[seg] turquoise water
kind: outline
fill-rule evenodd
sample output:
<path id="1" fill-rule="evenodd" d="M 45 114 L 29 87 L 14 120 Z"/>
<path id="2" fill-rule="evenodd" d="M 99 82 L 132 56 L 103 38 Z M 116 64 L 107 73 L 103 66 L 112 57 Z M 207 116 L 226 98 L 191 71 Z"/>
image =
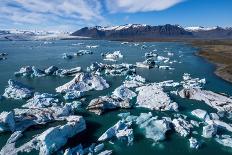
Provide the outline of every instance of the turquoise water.
<path id="1" fill-rule="evenodd" d="M 206 78 L 207 82 L 205 89 L 232 95 L 232 85 L 229 83 L 220 79 L 213 74 L 214 66 L 193 54 L 198 50 L 189 45 L 182 43 L 140 43 L 140 46 L 135 46 L 131 43 L 123 45 L 119 42 L 88 40 L 67 40 L 65 41 L 56 41 L 51 44 L 43 44 L 43 42 L 37 41 L 0 42 L 0 51 L 8 52 L 7 60 L 0 61 L 0 93 L 2 95 L 7 84 L 8 79 L 15 79 L 34 88 L 36 91 L 41 92 L 55 93 L 55 88 L 71 80 L 73 77 L 53 77 L 31 78 L 16 78 L 13 73 L 19 70 L 20 66 L 33 65 L 39 68 L 46 68 L 52 65 L 55 65 L 60 68 L 70 68 L 80 66 L 84 69 L 93 62 L 113 63 L 104 61 L 99 53 L 120 50 L 124 58 L 115 63 L 134 63 L 144 60 L 144 53 L 156 49 L 159 55 L 167 56 L 167 51 L 175 53 L 171 60 L 176 60 L 183 63 L 175 63 L 171 65 L 176 70 L 144 69 L 137 69 L 137 74 L 145 77 L 148 82 L 159 82 L 172 79 L 179 82 L 182 78 L 183 73 L 190 73 L 192 77 Z M 167 134 L 167 140 L 156 145 L 153 145 L 153 141 L 145 138 L 142 132 L 136 127 L 134 127 L 135 133 L 135 140 L 133 146 L 127 146 L 121 142 L 116 142 L 113 144 L 106 143 L 107 149 L 112 149 L 115 154 L 121 154 L 125 155 L 132 154 L 164 154 L 197 154 L 202 155 L 207 153 L 224 155 L 231 154 L 230 150 L 216 143 L 214 139 L 205 139 L 201 136 L 202 128 L 198 129 L 199 135 L 194 136 L 205 141 L 201 149 L 197 150 L 193 150 L 189 148 L 188 138 L 181 137 L 177 134 L 172 132 Z M 100 95 L 105 95 L 109 94 L 117 87 L 121 85 L 125 77 L 105 77 L 111 87 L 102 91 L 92 91 L 88 93 L 88 98 L 84 103 L 84 107 L 77 114 L 85 117 L 87 124 L 87 130 L 81 134 L 71 139 L 65 147 L 71 147 L 82 143 L 85 147 L 96 141 L 99 136 L 107 129 L 113 125 L 119 120 L 117 113 L 129 111 L 133 114 L 137 115 L 142 112 L 148 112 L 149 110 L 138 108 L 134 108 L 127 110 L 123 109 L 115 111 L 109 112 L 101 116 L 97 116 L 86 111 L 85 108 L 91 99 L 98 97 Z M 202 102 L 192 101 L 172 95 L 170 95 L 172 99 L 180 105 L 180 113 L 188 115 L 191 110 L 198 108 L 204 109 L 210 112 L 216 111 Z M 29 129 L 25 132 L 24 137 L 17 142 L 17 147 L 30 140 L 33 135 L 41 133 L 45 130 L 52 126 L 64 123 L 62 122 L 56 122 L 41 126 L 36 126 Z M 98 48 L 89 49 L 95 54 L 91 55 L 86 55 L 68 60 L 62 59 L 63 52 L 72 53 L 82 49 L 86 49 L 86 45 L 99 45 Z M 0 102 L 0 112 L 4 111 L 8 111 L 14 108 L 19 107 L 27 101 L 22 100 L 5 100 Z M 9 137 L 10 133 L 0 134 L 0 149 L 4 144 Z M 154 110 L 153 115 L 166 116 L 173 116 L 172 112 L 155 112 Z M 141 49 L 141 45 L 147 45 L 147 49 Z M 82 45 L 72 46 L 77 43 L 85 43 Z M 30 154 L 37 154 L 37 152 L 33 152 Z M 178 56 L 183 55 L 182 58 Z M 232 122 L 227 120 L 230 124 Z"/>

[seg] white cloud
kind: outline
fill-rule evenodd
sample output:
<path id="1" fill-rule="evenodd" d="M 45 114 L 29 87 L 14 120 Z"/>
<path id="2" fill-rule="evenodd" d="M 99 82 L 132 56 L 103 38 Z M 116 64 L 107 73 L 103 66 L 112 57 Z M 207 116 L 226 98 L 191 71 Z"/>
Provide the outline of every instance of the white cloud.
<path id="1" fill-rule="evenodd" d="M 107 7 L 108 9 L 111 13 L 124 12 L 130 13 L 141 12 L 155 11 L 159 11 L 167 9 L 181 2 L 186 1 L 184 0 L 106 0 Z"/>
<path id="2" fill-rule="evenodd" d="M 42 24 L 53 25 L 59 23 L 64 24 L 80 25 L 80 23 L 84 23 L 87 25 L 92 25 L 106 23 L 106 19 L 102 15 L 102 7 L 100 1 L 96 0 L 10 0 L 12 1 L 6 0 L 0 0 L 0 22 L 24 23 L 27 24 Z"/>

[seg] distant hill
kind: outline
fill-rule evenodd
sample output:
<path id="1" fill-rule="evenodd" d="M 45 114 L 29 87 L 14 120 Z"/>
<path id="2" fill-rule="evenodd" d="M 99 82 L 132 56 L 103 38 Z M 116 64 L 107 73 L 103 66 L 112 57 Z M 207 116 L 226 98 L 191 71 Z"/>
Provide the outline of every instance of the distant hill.
<path id="1" fill-rule="evenodd" d="M 97 27 L 85 27 L 71 34 L 73 36 L 80 36 L 89 37 L 97 39 L 113 39 L 134 38 L 154 39 L 157 38 L 186 38 L 213 39 L 232 39 L 232 28 L 224 28 L 226 29 L 219 27 L 208 28 L 200 27 L 190 27 L 184 28 L 180 26 L 176 25 L 171 25 L 169 24 L 156 26 L 137 24 L 126 24 L 126 25 L 107 27 L 95 26 Z"/>

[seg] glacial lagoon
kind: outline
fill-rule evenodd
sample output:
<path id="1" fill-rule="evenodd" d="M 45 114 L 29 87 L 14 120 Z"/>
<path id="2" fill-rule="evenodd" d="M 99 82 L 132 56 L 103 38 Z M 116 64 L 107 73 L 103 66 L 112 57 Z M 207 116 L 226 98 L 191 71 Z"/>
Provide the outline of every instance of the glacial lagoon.
<path id="1" fill-rule="evenodd" d="M 146 83 L 163 82 L 161 81 L 172 80 L 178 82 L 182 81 L 182 77 L 185 73 L 189 73 L 193 78 L 206 79 L 206 83 L 203 88 L 214 92 L 227 94 L 228 96 L 232 95 L 232 84 L 225 81 L 214 75 L 214 66 L 205 60 L 195 55 L 197 49 L 186 43 L 154 42 L 124 43 L 116 41 L 92 40 L 61 40 L 59 41 L 46 42 L 38 41 L 6 41 L 0 42 L 0 51 L 8 53 L 7 60 L 0 60 L 0 94 L 3 94 L 9 79 L 13 79 L 34 88 L 35 92 L 57 94 L 55 89 L 73 79 L 73 77 L 66 76 L 62 77 L 56 76 L 32 77 L 17 77 L 13 74 L 18 71 L 23 66 L 35 66 L 36 68 L 45 69 L 53 65 L 65 69 L 81 67 L 83 71 L 94 62 L 109 64 L 119 64 L 123 63 L 136 64 L 136 62 L 141 62 L 145 60 L 144 53 L 153 51 L 160 56 L 168 57 L 173 63 L 166 62 L 160 65 L 167 65 L 174 69 L 164 69 L 155 67 L 150 69 L 144 68 L 136 68 L 136 74 L 146 78 Z M 169 95 L 171 100 L 175 102 L 179 105 L 179 112 L 169 111 L 159 111 L 136 107 L 136 97 L 131 100 L 132 105 L 132 109 L 116 109 L 105 113 L 99 116 L 86 110 L 86 108 L 91 100 L 100 96 L 109 95 L 118 87 L 123 84 L 126 76 L 119 76 L 101 75 L 111 87 L 103 90 L 95 90 L 89 91 L 84 95 L 85 100 L 82 100 L 82 107 L 77 110 L 75 114 L 83 116 L 86 122 L 86 130 L 75 136 L 69 139 L 67 144 L 61 148 L 58 152 L 67 148 L 76 146 L 81 143 L 85 147 L 89 147 L 92 143 L 96 143 L 98 138 L 109 128 L 115 124 L 121 119 L 117 114 L 128 112 L 132 115 L 138 116 L 142 113 L 152 112 L 152 116 L 167 117 L 172 117 L 177 113 L 188 116 L 192 120 L 200 121 L 191 115 L 191 111 L 197 109 L 201 109 L 205 110 L 209 113 L 217 111 L 203 102 L 194 100 L 184 99 L 170 92 L 173 90 L 181 90 L 178 88 L 171 88 L 165 87 L 164 91 Z M 106 150 L 113 150 L 113 154 L 123 155 L 134 154 L 144 154 L 148 155 L 157 154 L 197 154 L 201 155 L 210 154 L 218 154 L 222 155 L 231 154 L 232 148 L 223 146 L 215 141 L 215 138 L 206 138 L 202 137 L 202 129 L 204 125 L 200 124 L 200 127 L 193 129 L 198 133 L 187 137 L 181 136 L 173 130 L 167 132 L 165 141 L 155 142 L 152 139 L 146 138 L 144 132 L 137 125 L 132 125 L 134 136 L 134 140 L 132 145 L 128 145 L 124 142 L 116 139 L 104 142 Z M 28 128 L 20 139 L 15 143 L 17 147 L 31 140 L 33 136 L 41 133 L 47 129 L 65 123 L 64 121 L 56 121 L 43 125 L 39 125 Z M 7 111 L 20 107 L 26 103 L 26 100 L 4 99 L 0 101 L 0 112 Z M 114 62 L 105 60 L 100 53 L 113 52 L 120 51 L 123 57 Z M 89 50 L 94 53 L 74 57 L 70 59 L 62 59 L 63 53 L 72 54 L 80 50 Z M 202 142 L 202 146 L 198 149 L 193 149 L 189 147 L 189 139 L 191 136 Z M 0 133 L 0 149 L 4 146 L 11 134 L 10 132 Z M 225 116 L 221 120 L 229 124 L 232 123 L 232 119 Z M 216 134 L 232 134 L 228 131 L 221 129 Z M 39 154 L 34 150 L 28 154 Z"/>

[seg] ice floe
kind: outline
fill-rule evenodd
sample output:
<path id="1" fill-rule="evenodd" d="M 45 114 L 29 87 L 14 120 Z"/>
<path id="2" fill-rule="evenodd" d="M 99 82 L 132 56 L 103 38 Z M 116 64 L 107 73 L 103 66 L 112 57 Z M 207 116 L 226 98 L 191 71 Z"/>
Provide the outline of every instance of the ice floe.
<path id="1" fill-rule="evenodd" d="M 169 110 L 174 111 L 178 111 L 178 105 L 176 102 L 172 102 L 168 95 L 164 92 L 162 87 L 161 87 L 156 83 L 152 83 L 141 87 L 136 88 L 136 90 L 138 93 L 137 99 L 136 103 L 138 107 L 142 107 L 151 109 L 152 110 L 156 110 L 165 111 Z"/>
<path id="2" fill-rule="evenodd" d="M 136 93 L 135 93 L 123 85 L 121 86 L 120 86 L 114 90 L 113 95 L 117 97 L 118 98 L 123 99 L 121 100 L 126 100 L 134 98 L 136 95 Z"/>
<path id="3" fill-rule="evenodd" d="M 114 109 L 119 108 L 131 108 L 132 105 L 131 104 L 128 100 L 123 100 L 119 98 L 115 98 L 110 96 L 101 96 L 97 98 L 92 100 L 91 101 L 87 107 L 88 110 L 97 114 L 100 115 L 105 112 L 105 111 Z"/>
<path id="4" fill-rule="evenodd" d="M 217 125 L 213 124 L 210 124 L 203 127 L 203 129 L 202 136 L 206 138 L 211 138 L 217 134 Z"/>
<path id="5" fill-rule="evenodd" d="M 62 93 L 70 91 L 78 91 L 83 92 L 91 90 L 102 90 L 108 88 L 109 88 L 109 85 L 106 81 L 106 80 L 101 77 L 101 76 L 89 73 L 85 73 L 81 72 L 83 73 L 77 73 L 73 80 L 61 86 L 56 88 L 56 91 Z"/>
<path id="6" fill-rule="evenodd" d="M 136 120 L 136 124 L 144 131 L 146 138 L 148 138 L 154 140 L 156 142 L 160 141 L 165 140 L 166 136 L 167 135 L 165 135 L 168 130 L 171 130 L 170 126 L 170 122 L 169 122 L 165 119 L 160 119 L 160 120 L 155 117 L 152 117 L 151 113 L 145 114 L 147 113 L 142 113 Z"/>
<path id="7" fill-rule="evenodd" d="M 6 88 L 4 93 L 3 96 L 7 98 L 18 99 L 27 99 L 31 97 L 32 97 L 32 96 L 34 92 L 32 89 L 25 85 L 17 81 L 15 81 L 11 79 L 8 82 L 8 84 L 7 88 Z"/>
<path id="8" fill-rule="evenodd" d="M 86 126 L 85 121 L 82 116 L 68 116 L 70 117 L 66 117 L 67 122 L 65 125 L 61 125 L 54 127 L 52 127 L 48 129 L 42 133 L 36 136 L 31 140 L 20 146 L 16 148 L 14 142 L 12 143 L 7 143 L 2 149 L 0 153 L 3 154 L 7 154 L 11 155 L 12 154 L 16 154 L 19 152 L 30 152 L 34 149 L 39 150 L 39 154 L 42 155 L 48 155 L 54 153 L 67 143 L 68 138 L 70 138 L 81 132 L 86 129 Z"/>
<path id="9" fill-rule="evenodd" d="M 21 107 L 30 108 L 42 108 L 54 106 L 58 106 L 56 105 L 60 102 L 59 101 L 56 95 L 45 93 L 39 94 L 41 93 L 35 93 L 33 98 L 29 99 L 26 104 L 25 104 Z"/>
<path id="10" fill-rule="evenodd" d="M 64 77 L 62 76 L 75 76 L 75 74 L 81 71 L 81 67 L 77 67 L 69 69 L 59 69 L 59 68 L 55 66 L 51 66 L 44 70 L 36 68 L 35 66 L 27 66 L 20 68 L 21 69 L 17 72 L 15 72 L 15 76 L 30 77 L 40 77 L 52 75 Z"/>
<path id="11" fill-rule="evenodd" d="M 109 53 L 109 52 L 101 55 L 104 57 L 104 60 L 115 61 L 121 58 L 123 58 L 123 56 L 120 51 L 115 51 L 111 53 Z"/>
<path id="12" fill-rule="evenodd" d="M 172 122 L 172 123 L 176 132 L 178 132 L 181 136 L 185 137 L 189 135 L 191 131 L 191 127 L 192 129 L 193 127 L 189 122 L 184 119 L 180 118 L 175 119 L 177 118 L 173 119 Z"/>
<path id="13" fill-rule="evenodd" d="M 195 99 L 193 100 L 203 101 L 207 104 L 213 108 L 218 109 L 216 110 L 221 111 L 232 112 L 232 99 L 223 95 L 215 93 L 211 91 L 203 90 L 196 88 L 192 88 L 188 89 L 184 89 L 179 92 L 179 94 L 182 98 Z"/>
<path id="14" fill-rule="evenodd" d="M 130 88 L 134 88 L 139 87 L 144 85 L 146 81 L 145 78 L 141 77 L 143 76 L 137 75 L 130 75 L 126 76 L 124 83 L 123 81 L 125 87 Z"/>
<path id="15" fill-rule="evenodd" d="M 224 146 L 232 148 L 232 137 L 229 135 L 220 135 L 222 136 L 217 136 L 215 139 L 218 143 Z"/>
<path id="16" fill-rule="evenodd" d="M 128 145 L 134 144 L 133 143 L 134 138 L 133 133 L 133 129 L 130 128 L 131 124 L 132 123 L 127 123 L 123 121 L 119 120 L 121 121 L 118 121 L 115 125 L 111 127 L 104 133 L 98 138 L 98 141 L 104 141 L 109 140 L 115 137 L 120 140 L 126 140 Z"/>
<path id="17" fill-rule="evenodd" d="M 200 143 L 196 138 L 191 137 L 189 140 L 190 146 L 190 148 L 194 149 L 198 149 L 201 145 L 201 141 Z"/>

